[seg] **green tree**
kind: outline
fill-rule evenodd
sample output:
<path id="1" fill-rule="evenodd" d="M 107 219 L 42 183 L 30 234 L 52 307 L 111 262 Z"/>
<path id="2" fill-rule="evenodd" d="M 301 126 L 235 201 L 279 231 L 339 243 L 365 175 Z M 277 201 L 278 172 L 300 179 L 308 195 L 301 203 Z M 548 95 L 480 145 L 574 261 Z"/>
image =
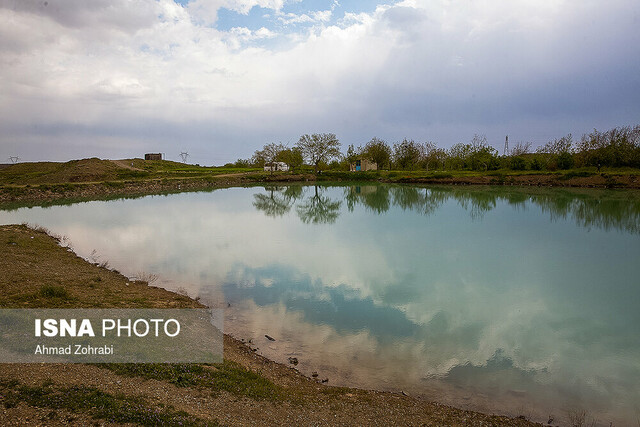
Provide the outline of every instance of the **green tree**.
<path id="1" fill-rule="evenodd" d="M 329 133 L 324 133 L 322 134 L 314 134 L 310 135 L 306 134 L 301 136 L 296 146 L 298 147 L 304 158 L 308 159 L 315 168 L 317 174 L 320 163 L 327 163 L 333 159 L 340 156 L 340 144 L 335 134 Z"/>
<path id="2" fill-rule="evenodd" d="M 435 143 L 428 141 L 423 144 L 423 152 L 422 167 L 424 167 L 428 172 L 431 165 L 435 168 L 440 164 L 438 156 L 439 154 L 438 149 Z"/>
<path id="3" fill-rule="evenodd" d="M 572 135 L 569 134 L 561 138 L 550 141 L 546 144 L 544 146 L 538 147 L 537 152 L 545 161 L 545 167 L 549 169 L 553 169 L 561 167 L 560 162 L 562 163 L 562 167 L 568 168 L 573 166 L 573 162 L 569 167 L 569 156 L 573 160 L 571 156 L 572 146 L 573 142 Z"/>
<path id="4" fill-rule="evenodd" d="M 363 150 L 362 154 L 372 161 L 377 164 L 378 169 L 382 169 L 390 164 L 392 153 L 391 147 L 383 140 L 376 137 L 374 137 L 366 144 Z"/>
<path id="5" fill-rule="evenodd" d="M 261 166 L 271 166 L 271 173 L 273 173 L 273 166 L 278 160 L 279 154 L 287 148 L 281 143 L 277 144 L 273 143 L 269 143 L 264 146 L 262 150 L 257 150 L 254 154 L 254 156 L 257 161 L 256 163 L 261 163 Z"/>
<path id="6" fill-rule="evenodd" d="M 539 171 L 543 169 L 543 163 L 538 157 L 534 157 L 531 163 L 531 169 L 534 170 Z"/>
<path id="7" fill-rule="evenodd" d="M 524 157 L 520 156 L 512 156 L 510 160 L 510 168 L 513 170 L 517 170 L 517 171 L 526 169 L 526 161 Z"/>
<path id="8" fill-rule="evenodd" d="M 577 144 L 576 151 L 576 159 L 580 165 L 591 166 L 612 166 L 616 167 L 627 166 L 636 167 L 640 166 L 640 124 L 632 128 L 629 126 L 614 128 L 604 132 L 595 130 L 587 135 L 583 135 L 581 141 Z"/>
<path id="9" fill-rule="evenodd" d="M 559 169 L 563 169 L 564 170 L 572 168 L 574 165 L 574 160 L 572 156 L 569 152 L 562 152 L 557 158 L 557 165 Z"/>
<path id="10" fill-rule="evenodd" d="M 471 141 L 471 151 L 468 160 L 468 166 L 473 170 L 489 170 L 498 169 L 499 167 L 498 151 L 490 145 L 488 144 L 486 136 L 475 134 Z"/>
<path id="11" fill-rule="evenodd" d="M 345 157 L 346 162 L 350 164 L 351 164 L 355 161 L 358 156 L 358 153 L 355 148 L 353 144 L 349 144 Z"/>
<path id="12" fill-rule="evenodd" d="M 473 151 L 473 148 L 471 144 L 465 144 L 460 142 L 452 146 L 449 150 L 448 155 L 450 167 L 452 169 L 464 169 L 467 165 L 470 157 Z"/>
<path id="13" fill-rule="evenodd" d="M 475 148 L 470 157 L 469 162 L 469 167 L 473 170 L 494 170 L 499 168 L 500 164 L 498 156 L 498 151 L 494 148 L 490 146 L 480 146 L 482 147 Z"/>
<path id="14" fill-rule="evenodd" d="M 252 166 L 261 168 L 265 166 L 266 162 L 263 151 L 261 150 L 256 150 L 250 160 Z"/>
<path id="15" fill-rule="evenodd" d="M 280 151 L 276 159 L 289 165 L 291 171 L 301 167 L 303 163 L 303 157 L 302 153 L 298 147 L 294 147 L 292 148 L 286 148 Z"/>
<path id="16" fill-rule="evenodd" d="M 252 166 L 252 160 L 250 159 L 237 159 L 233 165 L 231 166 L 238 168 L 248 168 Z"/>
<path id="17" fill-rule="evenodd" d="M 445 163 L 448 157 L 446 149 L 440 148 L 435 148 L 429 155 L 430 161 L 429 159 L 430 164 L 435 164 L 433 169 L 437 169 L 438 166 L 441 166 L 444 171 L 445 167 Z"/>
<path id="18" fill-rule="evenodd" d="M 401 142 L 394 144 L 394 161 L 398 169 L 408 169 L 413 170 L 418 163 L 423 159 L 423 147 L 412 140 L 407 140 L 406 138 Z"/>

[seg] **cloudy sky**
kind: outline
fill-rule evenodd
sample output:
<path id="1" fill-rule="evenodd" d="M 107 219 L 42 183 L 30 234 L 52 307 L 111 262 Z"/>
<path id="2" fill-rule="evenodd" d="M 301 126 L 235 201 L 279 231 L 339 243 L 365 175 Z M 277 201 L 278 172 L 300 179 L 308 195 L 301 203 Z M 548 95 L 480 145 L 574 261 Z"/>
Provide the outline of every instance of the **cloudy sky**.
<path id="1" fill-rule="evenodd" d="M 501 150 L 507 133 L 512 141 L 530 141 L 537 145 L 572 132 L 576 137 L 591 130 L 640 123 L 640 1 L 629 0 L 317 0 L 0 0 L 0 164 L 10 156 L 20 156 L 24 161 L 61 160 L 95 156 L 105 158 L 141 157 L 145 152 L 165 152 L 167 159 L 177 160 L 181 151 L 190 152 L 189 162 L 218 165 L 248 156 L 268 142 L 294 144 L 302 133 L 335 132 L 345 148 L 349 144 L 362 145 L 375 135 L 392 143 L 405 137 L 421 142 L 431 140 L 443 147 L 470 140 L 475 133 L 487 135 L 489 142 Z"/>

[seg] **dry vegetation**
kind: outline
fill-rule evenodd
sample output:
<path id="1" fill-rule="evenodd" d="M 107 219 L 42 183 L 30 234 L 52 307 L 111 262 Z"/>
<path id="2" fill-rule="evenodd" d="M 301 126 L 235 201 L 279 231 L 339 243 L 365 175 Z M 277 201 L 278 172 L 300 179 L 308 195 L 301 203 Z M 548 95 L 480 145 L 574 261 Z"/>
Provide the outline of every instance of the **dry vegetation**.
<path id="1" fill-rule="evenodd" d="M 92 424 L 129 425 L 432 425 L 524 426 L 533 424 L 522 418 L 512 419 L 465 411 L 396 394 L 326 386 L 303 376 L 294 369 L 263 358 L 236 339 L 225 336 L 224 363 L 215 365 L 154 365 L 144 364 L 108 365 L 0 364 L 0 417 L 3 425 L 88 425 Z M 35 230 L 24 225 L 0 225 L 0 243 L 3 255 L 0 260 L 0 308 L 37 307 L 198 307 L 199 303 L 187 297 L 149 286 L 143 282 L 132 282 L 118 273 L 90 263 L 80 258 L 42 230 Z"/>

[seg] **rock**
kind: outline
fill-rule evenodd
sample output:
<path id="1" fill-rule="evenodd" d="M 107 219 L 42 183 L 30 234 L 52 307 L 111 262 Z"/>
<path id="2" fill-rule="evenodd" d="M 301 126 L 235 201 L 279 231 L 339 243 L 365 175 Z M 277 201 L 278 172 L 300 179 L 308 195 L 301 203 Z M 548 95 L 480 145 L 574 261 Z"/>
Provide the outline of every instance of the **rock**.
<path id="1" fill-rule="evenodd" d="M 265 334 L 265 336 L 268 340 L 272 341 L 276 341 L 274 340 L 276 339 L 270 336 Z"/>
<path id="2" fill-rule="evenodd" d="M 295 357 L 289 357 L 288 360 L 290 364 L 297 365 L 299 363 L 297 358 Z"/>
<path id="3" fill-rule="evenodd" d="M 320 381 L 323 383 L 328 383 L 329 379 L 327 378 L 323 379 Z"/>
<path id="4" fill-rule="evenodd" d="M 312 374 L 313 379 L 314 378 L 317 378 L 318 377 L 318 373 L 314 371 Z"/>

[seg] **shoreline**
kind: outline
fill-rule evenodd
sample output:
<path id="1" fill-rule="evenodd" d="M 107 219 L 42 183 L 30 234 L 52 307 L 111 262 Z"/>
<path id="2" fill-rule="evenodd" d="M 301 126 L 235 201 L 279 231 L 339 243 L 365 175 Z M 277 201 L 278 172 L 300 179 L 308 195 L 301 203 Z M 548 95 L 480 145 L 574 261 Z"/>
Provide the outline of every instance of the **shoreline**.
<path id="1" fill-rule="evenodd" d="M 10 209 L 25 206 L 73 203 L 77 202 L 157 195 L 196 191 L 206 191 L 224 188 L 270 184 L 305 184 L 316 183 L 323 184 L 348 182 L 461 186 L 497 186 L 562 188 L 617 189 L 635 190 L 640 189 L 640 179 L 634 174 L 611 175 L 604 173 L 585 176 L 577 176 L 557 174 L 487 175 L 454 176 L 450 174 L 434 173 L 430 176 L 413 176 L 399 172 L 393 176 L 364 173 L 347 173 L 330 171 L 318 175 L 285 173 L 286 174 L 243 173 L 206 177 L 182 178 L 159 178 L 123 181 L 85 182 L 68 182 L 48 184 L 0 184 L 0 209 Z"/>
<path id="2" fill-rule="evenodd" d="M 20 393 L 39 387 L 47 393 L 62 393 L 69 387 L 90 387 L 116 399 L 121 394 L 143 399 L 152 409 L 160 403 L 169 417 L 184 411 L 196 421 L 193 425 L 204 425 L 212 421 L 230 425 L 242 425 L 248 423 L 329 425 L 333 424 L 386 425 L 493 425 L 522 426 L 539 425 L 526 420 L 524 416 L 512 418 L 464 410 L 397 393 L 330 386 L 305 376 L 295 368 L 276 362 L 258 354 L 242 341 L 224 334 L 224 364 L 212 367 L 215 371 L 227 369 L 234 370 L 234 388 L 208 391 L 206 384 L 192 387 L 152 374 L 137 372 L 123 374 L 113 370 L 91 365 L 22 364 L 18 370 L 15 364 L 0 364 L 0 401 L 5 403 L 3 415 L 9 425 L 27 420 L 38 424 L 44 421 L 67 419 L 68 423 L 81 425 L 96 419 L 104 419 L 91 408 L 79 410 L 74 406 L 53 408 L 45 402 L 36 402 Z M 52 237 L 47 230 L 37 230 L 21 225 L 1 225 L 0 230 L 3 245 L 9 249 L 0 266 L 7 273 L 1 281 L 0 308 L 51 307 L 59 308 L 86 307 L 199 307 L 201 303 L 186 296 L 150 286 L 145 282 L 133 282 L 118 272 L 88 262 L 61 245 L 63 239 Z M 268 393 L 255 397 L 255 384 L 262 384 Z M 41 292 L 56 283 L 57 293 Z M 240 380 L 240 374 L 252 376 L 250 380 Z M 37 266 L 25 271 L 26 264 Z"/>

